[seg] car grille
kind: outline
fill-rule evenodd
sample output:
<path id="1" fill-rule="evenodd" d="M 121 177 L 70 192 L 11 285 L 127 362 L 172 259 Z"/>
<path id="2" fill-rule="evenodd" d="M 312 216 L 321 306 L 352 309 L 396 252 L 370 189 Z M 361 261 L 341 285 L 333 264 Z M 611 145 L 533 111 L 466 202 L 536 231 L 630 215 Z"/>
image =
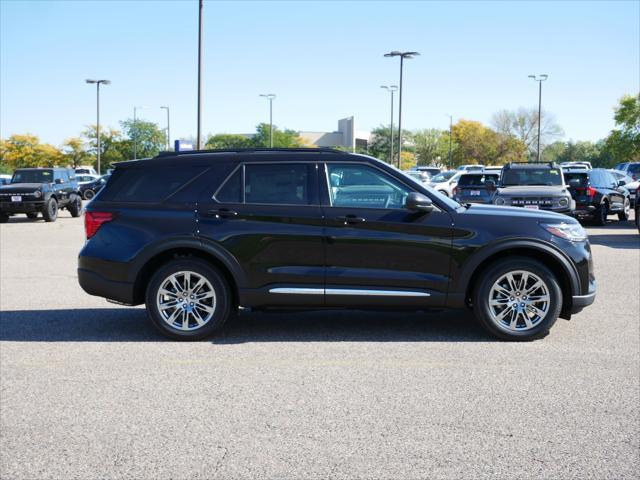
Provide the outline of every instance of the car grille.
<path id="1" fill-rule="evenodd" d="M 511 204 L 517 206 L 533 205 L 544 206 L 553 206 L 554 202 L 553 197 L 511 197 Z"/>
<path id="2" fill-rule="evenodd" d="M 0 193 L 0 198 L 9 198 L 12 196 L 32 197 L 36 197 L 35 196 L 33 192 L 28 192 L 22 193 L 24 192 L 12 192 L 8 193 Z"/>

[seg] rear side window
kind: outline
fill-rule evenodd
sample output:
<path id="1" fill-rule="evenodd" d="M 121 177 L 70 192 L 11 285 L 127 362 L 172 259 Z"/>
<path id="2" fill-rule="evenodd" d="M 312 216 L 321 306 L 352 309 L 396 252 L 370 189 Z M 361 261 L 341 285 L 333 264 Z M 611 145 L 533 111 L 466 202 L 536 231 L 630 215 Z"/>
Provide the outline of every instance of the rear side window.
<path id="1" fill-rule="evenodd" d="M 495 183 L 498 179 L 498 175 L 462 175 L 458 182 L 458 186 L 484 186 L 486 181 L 489 180 L 493 181 Z"/>
<path id="2" fill-rule="evenodd" d="M 135 168 L 127 168 L 115 171 L 106 186 L 105 191 L 101 194 L 100 199 L 105 201 L 122 202 L 132 202 L 155 203 L 162 201 L 177 191 L 204 170 L 204 167 L 173 167 Z"/>
<path id="3" fill-rule="evenodd" d="M 635 175 L 640 174 L 640 163 L 635 163 L 629 165 L 627 172 L 630 175 Z"/>
<path id="4" fill-rule="evenodd" d="M 236 169 L 235 171 L 228 179 L 216 195 L 217 200 L 222 203 L 242 203 L 242 166 Z"/>
<path id="5" fill-rule="evenodd" d="M 244 191 L 245 203 L 262 204 L 299 204 L 304 205 L 308 204 L 309 184 L 308 168 L 306 164 L 247 164 L 245 168 L 245 180 Z"/>

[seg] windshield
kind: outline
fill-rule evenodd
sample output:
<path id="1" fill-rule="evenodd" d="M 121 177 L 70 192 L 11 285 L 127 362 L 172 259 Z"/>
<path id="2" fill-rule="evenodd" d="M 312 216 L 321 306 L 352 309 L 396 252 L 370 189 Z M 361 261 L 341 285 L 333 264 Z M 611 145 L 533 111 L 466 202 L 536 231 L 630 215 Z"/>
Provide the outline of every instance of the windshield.
<path id="1" fill-rule="evenodd" d="M 448 180 L 458 173 L 459 172 L 453 171 L 449 171 L 438 174 L 431 179 L 432 183 L 440 183 Z"/>
<path id="2" fill-rule="evenodd" d="M 636 174 L 640 173 L 640 163 L 633 163 L 635 164 L 630 164 L 627 171 L 630 174 Z"/>
<path id="3" fill-rule="evenodd" d="M 53 170 L 25 170 L 23 171 L 16 171 L 12 178 L 11 183 L 53 183 Z"/>
<path id="4" fill-rule="evenodd" d="M 503 171 L 502 186 L 546 186 L 563 185 L 562 176 L 559 169 L 539 168 L 519 168 Z"/>
<path id="5" fill-rule="evenodd" d="M 496 174 L 466 174 L 462 175 L 458 181 L 458 187 L 473 186 L 484 186 L 486 181 L 489 180 L 493 181 L 495 184 L 497 181 L 499 176 Z"/>

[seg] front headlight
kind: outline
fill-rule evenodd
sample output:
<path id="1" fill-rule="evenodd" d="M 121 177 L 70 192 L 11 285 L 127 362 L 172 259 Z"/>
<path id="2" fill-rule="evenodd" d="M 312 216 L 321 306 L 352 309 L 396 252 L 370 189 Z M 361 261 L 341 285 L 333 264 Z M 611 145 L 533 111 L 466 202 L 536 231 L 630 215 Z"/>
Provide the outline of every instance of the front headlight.
<path id="1" fill-rule="evenodd" d="M 33 194 L 35 198 L 40 198 L 42 196 L 42 192 L 40 190 L 36 190 Z"/>
<path id="2" fill-rule="evenodd" d="M 554 224 L 544 223 L 540 224 L 543 228 L 553 235 L 574 242 L 583 241 L 587 239 L 588 237 L 587 233 L 581 225 L 577 223 L 563 223 L 552 223 Z"/>
<path id="3" fill-rule="evenodd" d="M 497 197 L 495 201 L 495 204 L 498 205 L 504 205 L 505 203 L 505 199 L 501 197 Z"/>
<path id="4" fill-rule="evenodd" d="M 559 200 L 559 206 L 564 207 L 568 206 L 569 204 L 569 199 L 565 197 L 564 197 Z"/>

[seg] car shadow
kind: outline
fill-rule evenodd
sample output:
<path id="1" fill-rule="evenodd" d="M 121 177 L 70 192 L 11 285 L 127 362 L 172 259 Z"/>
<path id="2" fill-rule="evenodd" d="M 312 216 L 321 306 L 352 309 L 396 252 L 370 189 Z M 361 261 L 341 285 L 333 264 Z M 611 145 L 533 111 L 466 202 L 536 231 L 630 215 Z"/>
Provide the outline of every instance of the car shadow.
<path id="1" fill-rule="evenodd" d="M 231 321 L 218 335 L 207 340 L 215 345 L 236 344 L 254 342 L 468 342 L 488 342 L 494 340 L 483 331 L 468 312 L 462 311 L 438 312 L 393 312 L 341 311 L 279 312 L 243 312 Z M 155 342 L 166 340 L 150 323 L 144 310 L 139 308 L 98 308 L 92 309 L 42 310 L 0 311 L 0 341 L 41 342 Z"/>
<path id="2" fill-rule="evenodd" d="M 593 245 L 599 245 L 613 248 L 624 249 L 640 249 L 640 236 L 637 231 L 629 235 L 623 235 L 615 234 L 617 235 L 599 234 L 589 235 L 589 242 Z"/>

